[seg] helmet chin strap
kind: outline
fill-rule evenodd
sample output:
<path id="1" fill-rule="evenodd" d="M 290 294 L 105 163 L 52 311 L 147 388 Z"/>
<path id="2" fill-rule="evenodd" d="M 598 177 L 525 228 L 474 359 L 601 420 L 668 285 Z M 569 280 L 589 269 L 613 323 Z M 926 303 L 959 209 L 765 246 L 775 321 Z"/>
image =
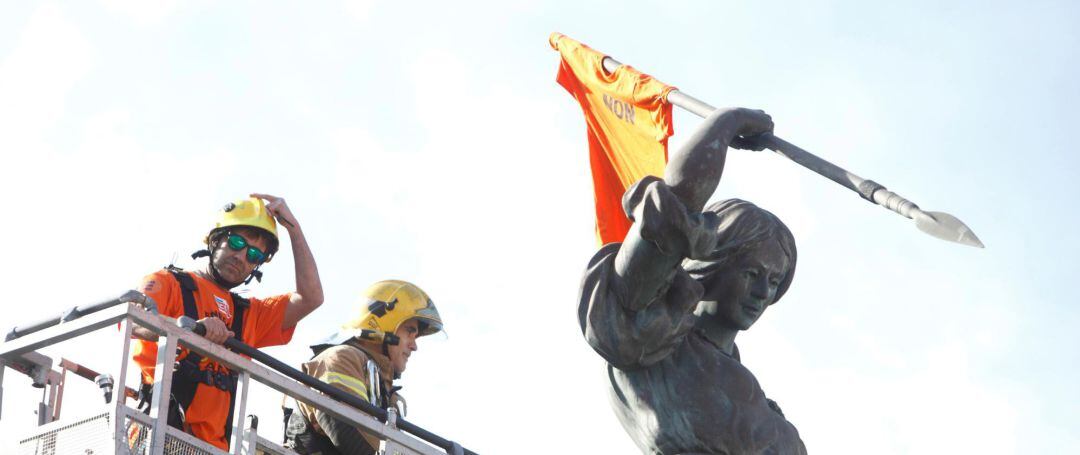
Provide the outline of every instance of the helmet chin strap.
<path id="1" fill-rule="evenodd" d="M 383 355 L 384 355 L 389 359 L 391 359 L 390 365 L 391 375 L 394 380 L 400 379 L 400 373 L 393 368 L 393 364 L 391 355 L 389 351 L 389 346 L 398 344 L 399 341 L 395 335 L 393 339 L 389 338 L 393 334 L 386 334 L 387 336 L 381 346 Z"/>

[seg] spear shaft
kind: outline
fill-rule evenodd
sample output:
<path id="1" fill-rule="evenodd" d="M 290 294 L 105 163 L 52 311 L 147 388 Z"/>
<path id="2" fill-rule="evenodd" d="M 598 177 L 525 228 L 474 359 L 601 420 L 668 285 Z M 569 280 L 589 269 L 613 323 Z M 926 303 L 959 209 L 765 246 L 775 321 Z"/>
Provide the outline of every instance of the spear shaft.
<path id="1" fill-rule="evenodd" d="M 907 218 L 914 219 L 918 228 L 924 232 L 947 241 L 983 248 L 983 244 L 967 226 L 958 219 L 946 213 L 923 211 L 914 203 L 888 190 L 882 185 L 872 180 L 862 178 L 772 134 L 767 134 L 755 139 L 768 148 L 808 169 L 833 181 L 857 193 L 868 201 L 886 208 Z M 676 89 L 668 93 L 667 101 L 687 111 L 704 118 L 711 114 L 716 108 Z M 610 57 L 604 57 L 603 68 L 610 73 L 623 64 Z"/>

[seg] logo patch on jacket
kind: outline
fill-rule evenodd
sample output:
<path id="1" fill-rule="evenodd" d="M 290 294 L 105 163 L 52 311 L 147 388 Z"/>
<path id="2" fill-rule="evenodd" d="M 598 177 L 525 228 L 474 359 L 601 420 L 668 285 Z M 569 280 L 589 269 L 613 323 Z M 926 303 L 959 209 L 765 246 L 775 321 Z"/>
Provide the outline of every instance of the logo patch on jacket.
<path id="1" fill-rule="evenodd" d="M 230 318 L 229 304 L 226 300 L 220 297 L 215 295 L 214 299 L 217 305 L 218 309 L 226 318 Z"/>

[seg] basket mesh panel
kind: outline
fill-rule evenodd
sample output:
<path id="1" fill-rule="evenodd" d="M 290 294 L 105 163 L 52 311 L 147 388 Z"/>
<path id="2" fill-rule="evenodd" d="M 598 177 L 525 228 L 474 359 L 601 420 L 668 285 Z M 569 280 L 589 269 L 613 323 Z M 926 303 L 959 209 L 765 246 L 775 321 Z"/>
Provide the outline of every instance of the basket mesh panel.
<path id="1" fill-rule="evenodd" d="M 113 416 L 109 413 L 104 413 L 42 432 L 20 440 L 16 449 L 16 455 L 101 455 L 115 454 Z M 124 419 L 127 432 L 127 442 L 132 454 L 141 455 L 149 454 L 151 441 L 151 428 L 129 417 Z M 164 454 L 169 455 L 221 455 L 225 452 L 201 448 L 170 435 L 166 435 Z"/>
<path id="2" fill-rule="evenodd" d="M 15 453 L 21 455 L 57 455 L 76 454 L 80 455 L 111 454 L 115 451 L 113 444 L 113 428 L 111 424 L 111 416 L 108 412 L 73 422 L 20 440 Z"/>
<path id="3" fill-rule="evenodd" d="M 133 454 L 148 454 L 150 450 L 152 428 L 130 418 L 126 419 L 128 431 L 128 442 Z M 225 453 L 217 450 L 210 451 L 193 445 L 180 439 L 176 438 L 171 435 L 166 435 L 164 454 L 169 455 L 219 455 Z"/>

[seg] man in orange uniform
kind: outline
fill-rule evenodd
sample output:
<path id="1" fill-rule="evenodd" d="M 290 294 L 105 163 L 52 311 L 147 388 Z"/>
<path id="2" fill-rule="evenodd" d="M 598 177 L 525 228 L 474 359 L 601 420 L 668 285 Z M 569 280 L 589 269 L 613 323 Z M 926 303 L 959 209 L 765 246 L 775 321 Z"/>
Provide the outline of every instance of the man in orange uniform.
<path id="1" fill-rule="evenodd" d="M 146 276 L 139 289 L 157 302 L 161 315 L 175 318 L 185 315 L 201 322 L 206 328 L 205 338 L 218 344 L 233 336 L 250 346 L 261 347 L 286 344 L 290 342 L 296 323 L 323 303 L 323 293 L 316 264 L 299 224 L 282 198 L 263 194 L 252 194 L 250 198 L 236 201 L 225 206 L 216 225 L 205 238 L 207 248 L 192 254 L 192 258 L 210 257 L 205 269 L 188 272 L 172 266 Z M 178 354 L 174 372 L 168 422 L 223 450 L 228 450 L 237 375 L 214 361 L 184 349 Z M 294 258 L 297 291 L 261 299 L 241 297 L 230 290 L 255 278 L 261 280 L 260 266 L 271 259 L 278 249 L 277 225 L 275 218 L 288 230 Z M 139 339 L 134 349 L 134 360 L 141 368 L 145 403 L 153 380 L 157 353 L 156 334 L 138 327 L 134 332 Z"/>

